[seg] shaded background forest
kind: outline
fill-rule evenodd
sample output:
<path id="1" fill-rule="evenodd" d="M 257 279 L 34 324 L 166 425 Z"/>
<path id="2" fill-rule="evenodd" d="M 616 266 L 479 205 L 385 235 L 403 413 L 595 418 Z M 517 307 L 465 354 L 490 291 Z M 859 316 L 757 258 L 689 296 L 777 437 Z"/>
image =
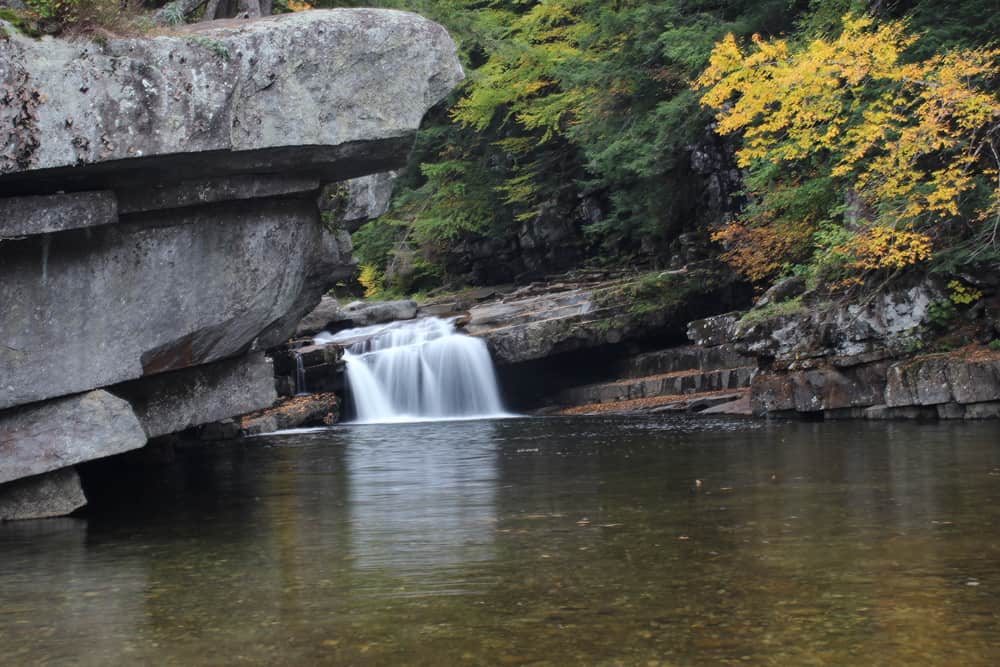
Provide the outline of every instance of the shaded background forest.
<path id="1" fill-rule="evenodd" d="M 853 188 L 812 167 L 764 156 L 764 168 L 738 164 L 734 154 L 741 146 L 739 133 L 719 137 L 713 113 L 692 85 L 709 63 L 714 46 L 730 33 L 743 45 L 753 36 L 787 39 L 790 51 L 806 51 L 815 39 L 836 40 L 844 29 L 844 15 L 873 17 L 868 33 L 896 20 L 912 43 L 901 44 L 900 65 L 923 62 L 946 53 L 978 49 L 995 66 L 995 53 L 986 51 L 1000 33 L 1000 3 L 994 0 L 869 2 L 800 0 L 728 1 L 692 0 L 633 1 L 575 0 L 395 0 L 374 5 L 418 11 L 446 25 L 459 43 L 469 81 L 427 120 L 407 169 L 400 175 L 391 212 L 354 233 L 358 256 L 368 268 L 368 282 L 396 292 L 412 292 L 445 283 L 491 283 L 528 278 L 581 265 L 678 267 L 735 245 L 719 231 L 732 222 L 767 227 L 788 246 L 753 237 L 743 244 L 764 257 L 738 268 L 761 284 L 789 272 L 808 271 L 829 258 L 831 248 L 841 248 L 864 203 L 852 206 Z M 947 221 L 934 216 L 927 223 L 949 231 L 933 236 L 938 259 L 953 268 L 969 261 L 996 261 L 995 249 L 982 238 L 986 223 L 970 231 L 973 210 L 984 210 L 982 191 L 995 193 L 992 158 L 977 144 L 982 161 L 972 168 L 984 188 L 963 190 L 960 207 Z M 989 95 L 976 140 L 995 147 L 997 116 L 995 70 L 970 74 L 969 85 Z M 914 161 L 951 163 L 955 155 L 927 155 Z M 817 146 L 809 160 L 829 160 L 829 149 Z M 761 191 L 781 192 L 782 201 L 762 201 Z M 770 210 L 752 220 L 745 213 L 762 205 Z M 775 224 L 781 217 L 799 224 L 795 230 Z M 876 89 L 881 83 L 870 75 L 861 85 Z M 843 278 L 818 272 L 817 279 Z"/>

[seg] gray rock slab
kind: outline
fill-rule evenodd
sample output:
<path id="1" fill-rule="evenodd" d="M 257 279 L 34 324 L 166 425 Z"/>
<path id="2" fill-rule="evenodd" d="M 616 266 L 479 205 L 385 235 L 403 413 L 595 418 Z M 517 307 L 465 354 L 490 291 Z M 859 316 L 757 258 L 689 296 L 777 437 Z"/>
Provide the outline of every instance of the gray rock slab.
<path id="1" fill-rule="evenodd" d="M 117 207 L 115 194 L 111 190 L 62 194 L 0 198 L 0 239 L 56 232 L 66 230 L 117 223 Z"/>
<path id="2" fill-rule="evenodd" d="M 337 299 L 324 295 L 321 299 L 320 303 L 301 320 L 296 329 L 295 335 L 298 337 L 312 335 L 325 330 L 330 323 L 341 321 L 345 319 Z"/>
<path id="3" fill-rule="evenodd" d="M 223 201 L 256 199 L 315 191 L 320 187 L 317 179 L 300 176 L 263 175 L 238 175 L 229 177 L 185 181 L 180 184 L 145 188 L 130 188 L 119 192 L 119 214 L 202 205 Z"/>
<path id="4" fill-rule="evenodd" d="M 362 327 L 398 321 L 410 320 L 416 317 L 418 307 L 415 301 L 409 300 L 401 300 L 397 301 L 367 302 L 353 302 L 342 307 L 341 310 L 344 320 L 354 327 Z"/>
<path id="5" fill-rule="evenodd" d="M 128 402 L 101 390 L 0 413 L 0 483 L 7 482 L 44 473 L 139 448 L 146 444 L 146 435 Z"/>
<path id="6" fill-rule="evenodd" d="M 321 192 L 318 204 L 320 209 L 332 216 L 331 223 L 348 231 L 353 232 L 366 222 L 384 214 L 389 206 L 397 171 L 390 171 L 361 177 L 343 182 L 325 185 Z"/>
<path id="7" fill-rule="evenodd" d="M 965 405 L 965 413 L 964 418 L 969 420 L 988 419 L 1000 419 L 1000 401 L 992 401 L 990 402 L 976 403 Z"/>
<path id="8" fill-rule="evenodd" d="M 92 41 L 33 40 L 11 31 L 10 38 L 0 41 L 0 82 L 26 104 L 0 107 L 0 126 L 15 127 L 0 158 L 0 190 L 13 190 L 48 176 L 65 181 L 103 174 L 110 180 L 130 177 L 136 182 L 162 182 L 165 178 L 150 178 L 151 173 L 177 180 L 255 171 L 263 164 L 278 172 L 324 164 L 326 181 L 338 181 L 395 167 L 404 156 L 396 142 L 392 159 L 347 169 L 347 164 L 378 142 L 412 137 L 427 109 L 444 97 L 463 77 L 452 40 L 441 26 L 414 14 L 390 10 L 336 9 L 287 14 L 250 21 L 208 22 L 152 38 L 112 39 L 100 44 Z M 168 160 L 197 153 L 201 159 Z M 36 172 L 31 179 L 17 178 L 25 172 Z M 92 172 L 90 168 L 105 165 L 109 170 Z M 25 113 L 29 122 L 15 123 Z"/>
<path id="9" fill-rule="evenodd" d="M 980 361 L 957 359 L 949 363 L 947 370 L 948 380 L 954 400 L 961 404 L 982 403 L 993 401 L 1000 401 L 1000 360 L 984 360 Z"/>
<path id="10" fill-rule="evenodd" d="M 238 356 L 256 344 L 261 350 L 285 340 L 299 319 L 316 304 L 327 280 L 335 278 L 342 256 L 326 240 L 312 201 L 264 201 L 224 210 L 186 209 L 144 215 L 141 222 L 108 226 L 0 244 L 0 301 L 5 309 L 0 321 L 0 408 L 71 394 L 159 373 Z"/>
<path id="11" fill-rule="evenodd" d="M 886 400 L 889 406 L 983 403 L 1000 400 L 1000 360 L 988 358 L 972 359 L 946 354 L 934 354 L 921 356 L 895 364 L 887 371 Z"/>
<path id="12" fill-rule="evenodd" d="M 64 516 L 86 505 L 87 501 L 81 486 L 79 476 L 74 468 L 68 467 L 59 470 L 0 485 L 0 521 L 36 519 Z"/>
<path id="13" fill-rule="evenodd" d="M 128 400 L 149 438 L 177 432 L 196 426 L 218 421 L 238 415 L 270 407 L 277 400 L 272 367 L 261 352 L 245 357 L 224 361 L 142 379 L 111 388 L 115 394 Z"/>
<path id="14" fill-rule="evenodd" d="M 690 322 L 687 331 L 688 338 L 697 345 L 706 347 L 723 345 L 732 342 L 737 325 L 743 313 L 738 312 L 724 314 Z"/>
<path id="15" fill-rule="evenodd" d="M 945 296 L 945 291 L 935 279 L 928 279 L 918 284 L 898 287 L 880 292 L 859 304 L 811 303 L 804 297 L 800 312 L 786 313 L 766 308 L 750 311 L 749 316 L 742 319 L 729 336 L 742 353 L 774 358 L 781 366 L 802 365 L 802 359 L 828 357 L 837 366 L 844 367 L 872 363 L 904 354 L 920 341 L 929 320 L 930 305 Z M 709 340 L 712 330 L 695 327 L 690 332 L 699 340 Z"/>
<path id="16" fill-rule="evenodd" d="M 871 365 L 849 369 L 823 369 L 789 372 L 767 372 L 759 373 L 753 377 L 750 390 L 751 403 L 754 414 L 761 415 L 790 411 L 806 413 L 862 408 L 885 404 L 884 392 L 886 368 L 884 364 Z"/>

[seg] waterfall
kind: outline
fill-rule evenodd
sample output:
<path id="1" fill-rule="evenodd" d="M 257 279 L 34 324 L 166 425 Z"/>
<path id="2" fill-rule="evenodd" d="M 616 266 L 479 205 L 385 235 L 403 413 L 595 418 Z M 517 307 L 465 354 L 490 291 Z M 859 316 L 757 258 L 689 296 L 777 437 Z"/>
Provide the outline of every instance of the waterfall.
<path id="1" fill-rule="evenodd" d="M 297 351 L 293 351 L 293 355 L 295 360 L 296 365 L 295 392 L 296 396 L 306 394 L 308 393 L 305 374 L 304 363 L 301 355 Z"/>
<path id="2" fill-rule="evenodd" d="M 424 318 L 416 320 L 348 330 L 333 334 L 319 334 L 315 342 L 319 344 L 336 343 L 344 346 L 347 378 L 358 422 L 369 423 L 456 419 L 491 418 L 507 416 L 502 407 L 491 359 L 484 341 L 455 332 L 454 319 Z"/>

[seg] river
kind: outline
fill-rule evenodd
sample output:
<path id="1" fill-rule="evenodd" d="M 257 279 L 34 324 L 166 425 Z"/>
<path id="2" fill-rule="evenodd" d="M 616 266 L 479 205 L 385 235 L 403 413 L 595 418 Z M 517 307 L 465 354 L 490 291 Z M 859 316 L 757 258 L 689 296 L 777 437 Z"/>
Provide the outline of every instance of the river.
<path id="1" fill-rule="evenodd" d="M 137 470 L 84 518 L 0 524 L 0 664 L 58 664 L 655 665 L 722 664 L 784 665 L 1000 665 L 1000 426 L 994 423 L 964 424 L 759 422 L 698 419 L 582 417 L 334 427 L 324 432 L 262 438 L 180 452 L 174 466 Z"/>

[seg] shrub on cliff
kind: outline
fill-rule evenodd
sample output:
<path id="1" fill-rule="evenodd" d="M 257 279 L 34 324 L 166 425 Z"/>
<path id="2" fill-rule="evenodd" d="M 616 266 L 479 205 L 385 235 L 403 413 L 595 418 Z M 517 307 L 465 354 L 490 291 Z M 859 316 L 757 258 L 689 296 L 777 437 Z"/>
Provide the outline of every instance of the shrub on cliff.
<path id="1" fill-rule="evenodd" d="M 142 15 L 142 0 L 48 0 L 26 0 L 27 11 L 17 12 L 19 27 L 33 37 L 39 33 L 55 34 L 69 33 L 73 34 L 90 33 L 126 34 L 138 31 L 137 19 Z"/>
<path id="2" fill-rule="evenodd" d="M 1000 50 L 988 48 L 956 49 L 914 61 L 906 55 L 919 40 L 902 21 L 878 23 L 873 18 L 847 16 L 837 38 L 819 37 L 805 44 L 755 36 L 749 48 L 730 35 L 716 45 L 710 64 L 695 84 L 703 91 L 702 102 L 716 113 L 718 132 L 743 138 L 737 157 L 753 202 L 738 219 L 714 235 L 729 247 L 724 257 L 753 280 L 764 280 L 795 264 L 822 265 L 844 284 L 856 283 L 872 272 L 892 272 L 930 259 L 934 250 L 944 251 L 962 245 L 996 252 L 1000 225 L 1000 102 L 993 87 L 1000 72 Z"/>

